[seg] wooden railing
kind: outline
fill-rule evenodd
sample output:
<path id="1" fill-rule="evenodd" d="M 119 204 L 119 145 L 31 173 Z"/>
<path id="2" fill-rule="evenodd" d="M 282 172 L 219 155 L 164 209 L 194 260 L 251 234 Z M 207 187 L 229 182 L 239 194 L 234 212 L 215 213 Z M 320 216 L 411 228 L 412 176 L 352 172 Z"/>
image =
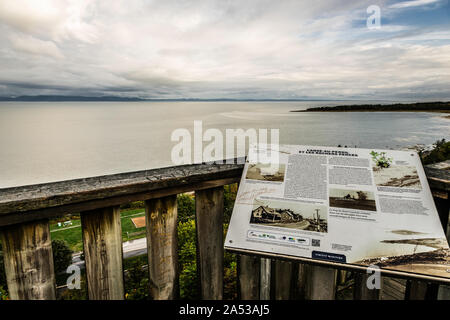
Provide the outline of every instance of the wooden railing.
<path id="1" fill-rule="evenodd" d="M 243 164 L 197 164 L 150 170 L 12 188 L 0 189 L 0 230 L 9 294 L 12 299 L 56 299 L 56 290 L 49 223 L 49 219 L 80 212 L 86 269 L 87 286 L 89 299 L 124 299 L 124 287 L 122 253 L 122 237 L 119 205 L 140 200 L 145 201 L 146 215 L 146 229 L 151 297 L 155 299 L 177 299 L 179 294 L 178 282 L 177 221 L 177 194 L 195 191 L 198 272 L 202 299 L 223 299 L 223 186 L 240 181 Z M 337 269 L 321 265 L 305 264 L 284 259 L 272 259 L 251 255 L 238 255 L 238 296 L 242 299 L 331 299 L 335 297 Z M 449 184 L 449 171 L 435 166 L 426 169 L 428 180 L 434 193 L 437 206 L 443 222 L 448 225 Z M 365 273 L 360 273 L 355 277 L 355 299 L 378 298 L 378 292 L 367 290 L 365 285 Z M 411 297 L 421 298 L 428 295 L 430 284 L 411 280 Z"/>

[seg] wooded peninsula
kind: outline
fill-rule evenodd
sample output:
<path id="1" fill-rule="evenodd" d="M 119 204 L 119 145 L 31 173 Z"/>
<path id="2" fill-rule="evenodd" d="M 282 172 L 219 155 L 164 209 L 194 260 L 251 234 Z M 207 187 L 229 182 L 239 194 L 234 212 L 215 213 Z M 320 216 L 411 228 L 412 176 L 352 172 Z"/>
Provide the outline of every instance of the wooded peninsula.
<path id="1" fill-rule="evenodd" d="M 410 103 L 381 104 L 346 105 L 336 106 L 313 107 L 305 110 L 294 110 L 290 112 L 375 112 L 379 111 L 388 112 L 433 112 L 450 113 L 450 101 L 448 102 L 432 102 Z"/>

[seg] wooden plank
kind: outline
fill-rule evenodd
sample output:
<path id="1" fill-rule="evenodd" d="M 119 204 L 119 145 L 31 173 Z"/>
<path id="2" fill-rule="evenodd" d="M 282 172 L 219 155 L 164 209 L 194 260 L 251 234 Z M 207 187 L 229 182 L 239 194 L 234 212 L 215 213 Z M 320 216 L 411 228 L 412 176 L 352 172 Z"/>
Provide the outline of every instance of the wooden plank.
<path id="1" fill-rule="evenodd" d="M 292 274 L 293 266 L 292 262 L 285 261 L 279 260 L 275 260 L 274 277 L 275 277 L 274 284 L 275 284 L 274 291 L 274 296 L 275 300 L 290 300 L 291 296 Z"/>
<path id="2" fill-rule="evenodd" d="M 50 233 L 48 221 L 45 220 L 6 227 L 1 230 L 1 238 L 4 256 L 5 271 L 10 298 L 14 300 L 56 300 L 56 287 Z"/>
<path id="3" fill-rule="evenodd" d="M 354 300 L 379 300 L 380 298 L 380 294 L 381 290 L 379 289 L 370 289 L 367 284 L 367 280 L 368 281 L 371 274 L 358 272 L 356 274 L 355 272 L 354 289 Z M 381 278 L 380 280 L 380 287 L 381 285 Z"/>
<path id="4" fill-rule="evenodd" d="M 440 285 L 439 288 L 438 295 L 437 299 L 440 300 L 450 300 L 450 286 Z"/>
<path id="5" fill-rule="evenodd" d="M 177 196 L 173 195 L 166 197 L 146 201 L 146 221 L 147 241 L 150 289 L 151 295 L 154 300 L 162 300 L 177 299 L 179 295 L 178 277 L 179 279 L 178 266 L 177 225 Z"/>
<path id="6" fill-rule="evenodd" d="M 122 238 L 120 212 L 119 207 L 109 207 L 92 211 L 82 212 L 81 217 L 82 232 L 84 249 L 87 283 L 89 299 L 94 300 L 120 300 L 124 298 L 123 270 L 122 257 Z"/>
<path id="7" fill-rule="evenodd" d="M 407 300 L 436 300 L 438 296 L 439 285 L 435 283 L 429 283 L 425 281 L 408 280 L 407 284 L 406 297 Z"/>
<path id="8" fill-rule="evenodd" d="M 252 256 L 244 255 L 238 255 L 238 282 L 239 298 L 243 300 L 259 300 L 260 296 L 260 259 L 256 257 Z"/>
<path id="9" fill-rule="evenodd" d="M 380 298 L 382 300 L 405 300 L 406 296 L 406 284 L 407 280 L 403 279 L 399 279 L 390 277 L 382 277 L 382 286 Z"/>
<path id="10" fill-rule="evenodd" d="M 428 286 L 427 282 L 411 280 L 412 281 L 408 281 L 408 297 L 407 295 L 408 300 L 424 300 L 426 299 Z"/>
<path id="11" fill-rule="evenodd" d="M 441 217 L 447 215 L 447 222 L 445 226 L 444 225 L 444 230 L 446 233 L 446 237 L 448 242 L 450 243 L 450 203 L 449 205 L 450 199 L 450 192 L 448 192 L 447 195 L 447 204 L 446 208 L 447 212 L 444 211 L 444 209 L 442 209 Z"/>
<path id="12" fill-rule="evenodd" d="M 346 283 L 347 279 L 347 271 L 345 270 L 338 270 L 338 273 L 339 285 L 344 285 Z"/>
<path id="13" fill-rule="evenodd" d="M 143 192 L 134 194 L 130 194 L 119 196 L 109 197 L 60 206 L 45 208 L 31 211 L 7 214 L 0 214 L 0 226 L 14 224 L 29 221 L 33 221 L 37 219 L 44 219 L 54 218 L 67 215 L 67 214 L 76 213 L 98 209 L 106 207 L 115 206 L 130 202 L 147 200 L 188 192 L 195 190 L 202 190 L 226 185 L 236 183 L 240 178 L 240 174 L 234 177 L 204 181 L 190 184 Z"/>
<path id="14" fill-rule="evenodd" d="M 223 181 L 221 185 L 238 182 L 242 176 L 243 164 L 242 159 L 235 159 L 235 164 L 198 164 L 148 170 L 57 182 L 9 188 L 0 189 L 0 226 L 9 225 L 24 222 L 57 217 L 69 213 L 76 213 L 111 206 L 119 205 L 129 201 L 146 200 L 183 192 L 213 187 L 213 185 L 201 185 L 205 182 L 214 181 L 218 182 Z M 449 170 L 444 170 L 440 168 L 425 166 L 429 183 L 432 190 L 448 192 L 450 187 L 449 176 Z"/>
<path id="15" fill-rule="evenodd" d="M 258 256 L 263 258 L 274 259 L 280 259 L 293 262 L 299 262 L 317 266 L 341 269 L 352 271 L 359 271 L 364 272 L 367 270 L 367 266 L 352 264 L 323 260 L 314 260 L 314 259 L 277 253 L 269 253 L 248 249 L 226 247 L 227 251 L 238 254 L 249 254 Z M 439 284 L 450 284 L 450 278 L 447 278 L 430 275 L 410 273 L 397 270 L 380 268 L 380 272 L 382 276 L 386 276 L 407 279 L 425 280 L 426 281 Z"/>
<path id="16" fill-rule="evenodd" d="M 306 291 L 309 272 L 309 265 L 303 263 L 293 262 L 293 282 L 294 284 L 292 290 L 292 295 L 291 299 L 296 300 L 304 300 L 308 297 Z"/>
<path id="17" fill-rule="evenodd" d="M 450 244 L 450 211 L 449 209 L 449 214 L 447 220 L 446 235 L 447 240 Z M 450 194 L 449 192 L 449 196 L 450 198 Z"/>
<path id="18" fill-rule="evenodd" d="M 236 177 L 240 178 L 243 170 L 243 164 L 242 159 L 234 159 L 234 164 L 194 164 L 116 174 L 48 183 L 0 189 L 0 214 L 5 214 L 17 212 L 24 212 L 93 200 L 133 194 L 172 187 L 178 187 L 200 182 Z M 425 166 L 425 171 L 432 189 L 444 191 L 450 191 L 450 170 L 438 169 L 434 166 Z M 434 181 L 438 181 L 437 185 Z"/>
<path id="19" fill-rule="evenodd" d="M 260 259 L 260 300 L 270 300 L 271 296 L 271 265 L 272 263 L 271 259 L 261 258 Z"/>
<path id="20" fill-rule="evenodd" d="M 307 299 L 312 300 L 335 300 L 336 288 L 337 270 L 335 269 L 319 266 L 309 266 L 309 273 L 307 276 L 307 286 L 306 293 Z"/>
<path id="21" fill-rule="evenodd" d="M 448 160 L 443 162 L 424 166 L 424 170 L 427 177 L 430 188 L 433 189 L 450 192 L 450 170 L 448 170 L 450 167 L 450 160 Z"/>
<path id="22" fill-rule="evenodd" d="M 197 265 L 200 281 L 202 299 L 213 300 L 221 300 L 223 296 L 223 207 L 223 200 L 224 192 L 223 187 L 214 188 L 196 191 L 195 195 L 196 217 L 197 243 L 197 256 L 198 260 Z"/>
<path id="23" fill-rule="evenodd" d="M 133 172 L 109 175 L 80 179 L 18 187 L 0 189 L 0 214 L 6 214 L 16 212 L 22 212 L 71 204 L 81 202 L 140 193 L 173 187 L 179 187 L 201 182 L 230 178 L 241 177 L 243 164 L 193 164 Z"/>

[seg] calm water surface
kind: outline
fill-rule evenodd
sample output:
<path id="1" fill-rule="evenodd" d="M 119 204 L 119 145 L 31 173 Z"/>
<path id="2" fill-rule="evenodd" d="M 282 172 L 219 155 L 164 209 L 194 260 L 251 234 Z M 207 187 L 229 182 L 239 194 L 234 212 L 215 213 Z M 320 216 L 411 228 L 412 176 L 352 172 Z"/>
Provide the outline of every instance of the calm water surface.
<path id="1" fill-rule="evenodd" d="M 0 103 L 0 187 L 7 187 L 138 170 L 173 165 L 170 159 L 171 149 L 176 143 L 170 140 L 173 129 L 186 128 L 193 134 L 193 120 L 203 120 L 203 129 L 218 128 L 224 133 L 226 128 L 280 129 L 280 143 L 332 146 L 343 145 L 367 148 L 399 148 L 416 144 L 430 144 L 441 138 L 450 138 L 450 121 L 438 114 L 405 112 L 391 113 L 380 112 L 330 113 L 292 113 L 288 112 L 313 106 L 346 104 L 350 102 L 326 102 L 108 102 L 38 102 L 28 103 L 16 102 Z M 356 104 L 361 102 L 351 101 Z"/>

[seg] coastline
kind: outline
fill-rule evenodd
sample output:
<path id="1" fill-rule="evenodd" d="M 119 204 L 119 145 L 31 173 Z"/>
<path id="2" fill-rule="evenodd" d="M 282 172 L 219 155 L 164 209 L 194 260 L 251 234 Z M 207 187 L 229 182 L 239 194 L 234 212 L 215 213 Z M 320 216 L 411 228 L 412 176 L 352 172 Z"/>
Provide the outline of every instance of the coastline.
<path id="1" fill-rule="evenodd" d="M 318 107 L 308 108 L 304 110 L 292 110 L 289 112 L 421 112 L 438 113 L 443 114 L 442 118 L 450 119 L 450 102 L 431 102 L 427 103 L 421 103 L 399 104 L 401 103 L 383 105 L 379 104 L 375 105 L 371 104 L 363 105 L 353 105 L 331 106 Z"/>

